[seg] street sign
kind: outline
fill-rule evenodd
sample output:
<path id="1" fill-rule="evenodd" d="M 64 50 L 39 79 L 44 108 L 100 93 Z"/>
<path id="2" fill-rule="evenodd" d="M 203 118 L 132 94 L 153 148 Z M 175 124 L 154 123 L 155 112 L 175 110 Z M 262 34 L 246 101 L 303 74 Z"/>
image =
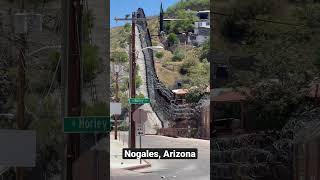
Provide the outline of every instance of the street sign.
<path id="1" fill-rule="evenodd" d="M 133 119 L 136 123 L 140 123 L 142 124 L 147 121 L 147 112 L 145 110 L 141 109 L 138 109 L 134 111 L 133 115 Z"/>
<path id="2" fill-rule="evenodd" d="M 136 124 L 135 123 L 136 129 L 136 134 L 140 136 L 143 136 L 145 133 L 144 124 L 147 120 L 147 112 L 145 110 L 141 109 L 137 109 L 133 114 L 133 120 L 134 120 Z"/>
<path id="3" fill-rule="evenodd" d="M 110 113 L 111 115 L 115 114 L 120 115 L 121 113 L 121 103 L 110 103 Z"/>
<path id="4" fill-rule="evenodd" d="M 129 100 L 129 104 L 146 104 L 150 103 L 150 99 L 148 98 L 130 98 Z"/>
<path id="5" fill-rule="evenodd" d="M 140 125 L 136 126 L 136 134 L 139 136 L 143 136 L 145 133 L 145 129 L 143 124 L 138 124 Z"/>
<path id="6" fill-rule="evenodd" d="M 19 167 L 35 167 L 36 153 L 36 133 L 35 131 L 25 130 L 0 130 L 0 166 Z"/>
<path id="7" fill-rule="evenodd" d="M 90 116 L 88 117 L 65 117 L 64 120 L 64 133 L 99 133 L 97 132 L 105 133 L 108 131 L 110 131 L 110 118 L 105 116 Z"/>

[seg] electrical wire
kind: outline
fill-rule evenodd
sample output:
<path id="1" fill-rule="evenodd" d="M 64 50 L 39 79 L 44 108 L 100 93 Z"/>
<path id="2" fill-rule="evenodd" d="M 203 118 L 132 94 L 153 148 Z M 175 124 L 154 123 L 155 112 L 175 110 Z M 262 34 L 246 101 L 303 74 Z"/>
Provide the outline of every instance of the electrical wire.
<path id="1" fill-rule="evenodd" d="M 57 64 L 55 70 L 54 74 L 51 81 L 50 86 L 46 94 L 43 99 L 44 100 L 47 98 L 50 92 L 54 82 L 55 82 L 56 76 L 57 73 L 60 65 L 61 60 L 61 56 L 60 56 Z"/>
<path id="2" fill-rule="evenodd" d="M 247 18 L 245 19 L 259 21 L 269 23 L 278 24 L 292 26 L 298 26 L 296 27 L 306 26 L 303 24 L 295 24 L 287 22 L 276 21 L 263 19 L 257 18 Z M 232 17 L 232 15 L 218 12 L 210 12 L 213 14 L 223 16 Z"/>

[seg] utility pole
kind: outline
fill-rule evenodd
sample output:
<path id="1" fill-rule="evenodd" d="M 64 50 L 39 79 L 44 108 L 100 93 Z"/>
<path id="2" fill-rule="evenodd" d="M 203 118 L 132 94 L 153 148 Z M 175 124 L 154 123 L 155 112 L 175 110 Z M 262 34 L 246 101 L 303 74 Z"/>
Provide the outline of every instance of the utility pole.
<path id="1" fill-rule="evenodd" d="M 17 73 L 17 124 L 17 128 L 20 129 L 24 129 L 25 119 L 25 100 L 24 102 L 25 94 L 25 56 L 24 58 L 25 52 L 26 42 L 26 38 L 24 33 L 20 33 L 22 34 L 19 34 L 20 39 L 18 44 Z M 24 169 L 21 167 L 17 167 L 16 170 L 16 180 L 23 180 L 24 178 Z M 20 0 L 20 12 L 23 13 L 25 8 L 24 0 Z"/>
<path id="2" fill-rule="evenodd" d="M 115 76 L 116 82 L 116 102 L 119 102 L 119 72 L 116 70 L 115 74 L 116 78 Z M 117 114 L 113 117 L 115 117 L 115 140 L 117 140 L 117 134 L 118 124 L 118 120 L 119 116 Z"/>
<path id="3" fill-rule="evenodd" d="M 130 89 L 130 98 L 135 98 L 136 94 L 136 86 L 135 82 L 136 72 L 136 58 L 135 39 L 136 33 L 135 35 L 136 19 L 136 14 L 134 11 L 132 14 L 132 37 L 131 50 L 131 60 L 130 67 L 131 71 L 130 75 L 130 80 L 131 84 Z M 135 130 L 135 123 L 133 119 L 133 114 L 135 110 L 135 106 L 136 105 L 132 104 L 130 106 L 130 116 L 129 114 L 130 126 L 130 148 L 135 148 L 136 141 Z"/>
<path id="4" fill-rule="evenodd" d="M 131 20 L 132 22 L 132 30 L 130 51 L 130 62 L 129 85 L 129 98 L 135 98 L 136 94 L 136 87 L 135 83 L 136 73 L 136 55 L 135 40 L 136 32 L 135 34 L 136 21 L 141 20 L 147 20 L 147 18 L 137 18 L 135 12 L 133 12 L 131 18 L 125 17 L 127 18 L 115 18 L 116 21 L 126 21 Z M 133 120 L 133 112 L 134 112 L 136 108 L 134 104 L 130 104 L 129 117 L 130 126 L 129 131 L 129 136 L 128 140 L 130 149 L 131 148 L 135 148 L 136 141 L 135 128 L 135 123 Z"/>
<path id="5" fill-rule="evenodd" d="M 80 33 L 81 21 L 81 5 L 80 0 L 66 0 L 65 9 L 66 18 L 64 31 L 65 29 L 67 36 L 65 36 L 64 53 L 64 62 L 62 63 L 64 72 L 61 74 L 64 75 L 65 80 L 63 80 L 66 90 L 64 95 L 65 99 L 64 104 L 67 116 L 80 116 L 81 112 L 81 95 L 80 91 L 81 83 L 81 61 L 80 63 L 81 56 L 80 52 L 81 48 L 81 37 Z M 75 160 L 77 160 L 80 154 L 80 134 L 67 134 L 66 137 L 66 147 L 65 161 L 66 159 L 65 168 L 65 176 L 66 180 L 73 180 L 73 164 Z"/>
<path id="6" fill-rule="evenodd" d="M 25 60 L 24 56 L 25 52 L 25 43 L 26 45 L 25 37 L 22 33 L 20 36 L 21 40 L 21 44 L 18 48 L 17 71 L 17 128 L 22 130 L 23 128 L 24 130 L 25 122 L 25 103 L 24 99 L 25 95 Z M 24 173 L 22 167 L 17 167 L 16 170 L 16 180 L 23 180 Z"/>

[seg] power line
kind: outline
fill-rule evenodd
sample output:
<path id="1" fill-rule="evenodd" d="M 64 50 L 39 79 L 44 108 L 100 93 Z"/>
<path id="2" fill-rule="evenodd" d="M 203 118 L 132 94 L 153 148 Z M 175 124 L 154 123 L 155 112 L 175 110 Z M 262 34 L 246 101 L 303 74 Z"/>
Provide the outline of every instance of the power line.
<path id="1" fill-rule="evenodd" d="M 50 92 L 54 82 L 55 82 L 56 75 L 60 66 L 61 56 L 60 56 L 57 64 L 56 67 L 54 74 L 51 81 L 50 86 L 48 90 L 46 95 L 44 96 L 43 100 L 45 100 L 48 96 Z"/>
<path id="2" fill-rule="evenodd" d="M 294 26 L 298 27 L 305 26 L 304 24 L 295 24 L 287 22 L 276 21 L 263 19 L 257 18 L 247 18 L 245 19 L 259 21 L 264 22 L 276 24 L 286 25 L 290 26 Z M 210 12 L 213 14 L 223 16 L 232 17 L 232 15 L 218 12 Z"/>

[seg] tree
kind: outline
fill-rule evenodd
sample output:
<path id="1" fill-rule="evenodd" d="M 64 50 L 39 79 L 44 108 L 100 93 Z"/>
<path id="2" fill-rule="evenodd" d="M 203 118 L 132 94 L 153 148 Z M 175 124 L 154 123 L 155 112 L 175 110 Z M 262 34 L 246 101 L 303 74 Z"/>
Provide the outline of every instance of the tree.
<path id="1" fill-rule="evenodd" d="M 198 19 L 198 18 L 195 13 L 195 12 L 183 10 L 178 10 L 175 16 L 175 18 L 179 19 L 183 19 L 184 20 L 174 21 L 169 21 L 165 27 L 167 32 L 176 34 L 184 32 L 192 32 L 194 29 L 194 21 L 195 23 Z"/>
<path id="2" fill-rule="evenodd" d="M 178 2 L 174 5 L 168 8 L 166 12 L 169 16 L 175 16 L 178 10 L 187 10 L 189 9 L 194 11 L 198 11 L 206 9 L 209 9 L 210 4 L 210 0 L 188 0 L 186 1 L 180 1 Z"/>
<path id="3" fill-rule="evenodd" d="M 210 47 L 210 41 L 208 40 L 201 45 L 200 60 L 209 59 Z"/>
<path id="4" fill-rule="evenodd" d="M 83 46 L 83 52 L 84 68 L 84 72 L 83 77 L 85 82 L 89 82 L 95 78 L 96 74 L 99 69 L 99 62 L 98 51 L 98 47 L 87 44 L 86 44 L 84 45 Z"/>
<path id="5" fill-rule="evenodd" d="M 198 63 L 194 66 L 190 67 L 188 71 L 189 71 L 188 76 L 190 79 L 191 80 L 190 85 L 193 86 L 201 87 L 202 89 L 206 89 L 207 85 L 209 84 L 210 78 L 210 64 L 206 61 L 202 62 L 204 63 Z"/>
<path id="6" fill-rule="evenodd" d="M 194 88 L 192 89 L 187 93 L 186 98 L 186 102 L 189 103 L 193 103 L 191 104 L 198 103 L 201 98 L 204 94 L 203 90 L 202 90 L 199 88 Z"/>
<path id="7" fill-rule="evenodd" d="M 89 38 L 89 33 L 91 28 L 92 29 L 94 26 L 94 22 L 95 18 L 93 13 L 92 10 L 88 10 L 90 11 L 85 11 L 82 16 L 83 16 L 82 22 L 83 24 L 83 32 L 85 37 Z"/>
<path id="8" fill-rule="evenodd" d="M 169 46 L 171 46 L 175 45 L 179 43 L 179 40 L 176 34 L 172 33 L 170 33 L 167 38 L 168 44 L 169 42 Z"/>
<path id="9" fill-rule="evenodd" d="M 135 80 L 136 84 L 136 88 L 139 88 L 142 84 L 142 79 L 140 75 L 138 74 L 136 74 L 136 79 Z"/>
<path id="10" fill-rule="evenodd" d="M 116 52 L 112 52 L 111 55 L 111 59 L 110 59 L 112 63 L 118 64 L 118 65 L 122 64 L 127 63 L 129 58 L 128 57 L 127 53 L 124 51 L 114 51 Z"/>
<path id="11" fill-rule="evenodd" d="M 184 53 L 182 51 L 178 50 L 176 51 L 175 51 L 173 55 L 172 60 L 173 61 L 177 62 L 178 61 L 182 61 L 185 57 Z"/>

